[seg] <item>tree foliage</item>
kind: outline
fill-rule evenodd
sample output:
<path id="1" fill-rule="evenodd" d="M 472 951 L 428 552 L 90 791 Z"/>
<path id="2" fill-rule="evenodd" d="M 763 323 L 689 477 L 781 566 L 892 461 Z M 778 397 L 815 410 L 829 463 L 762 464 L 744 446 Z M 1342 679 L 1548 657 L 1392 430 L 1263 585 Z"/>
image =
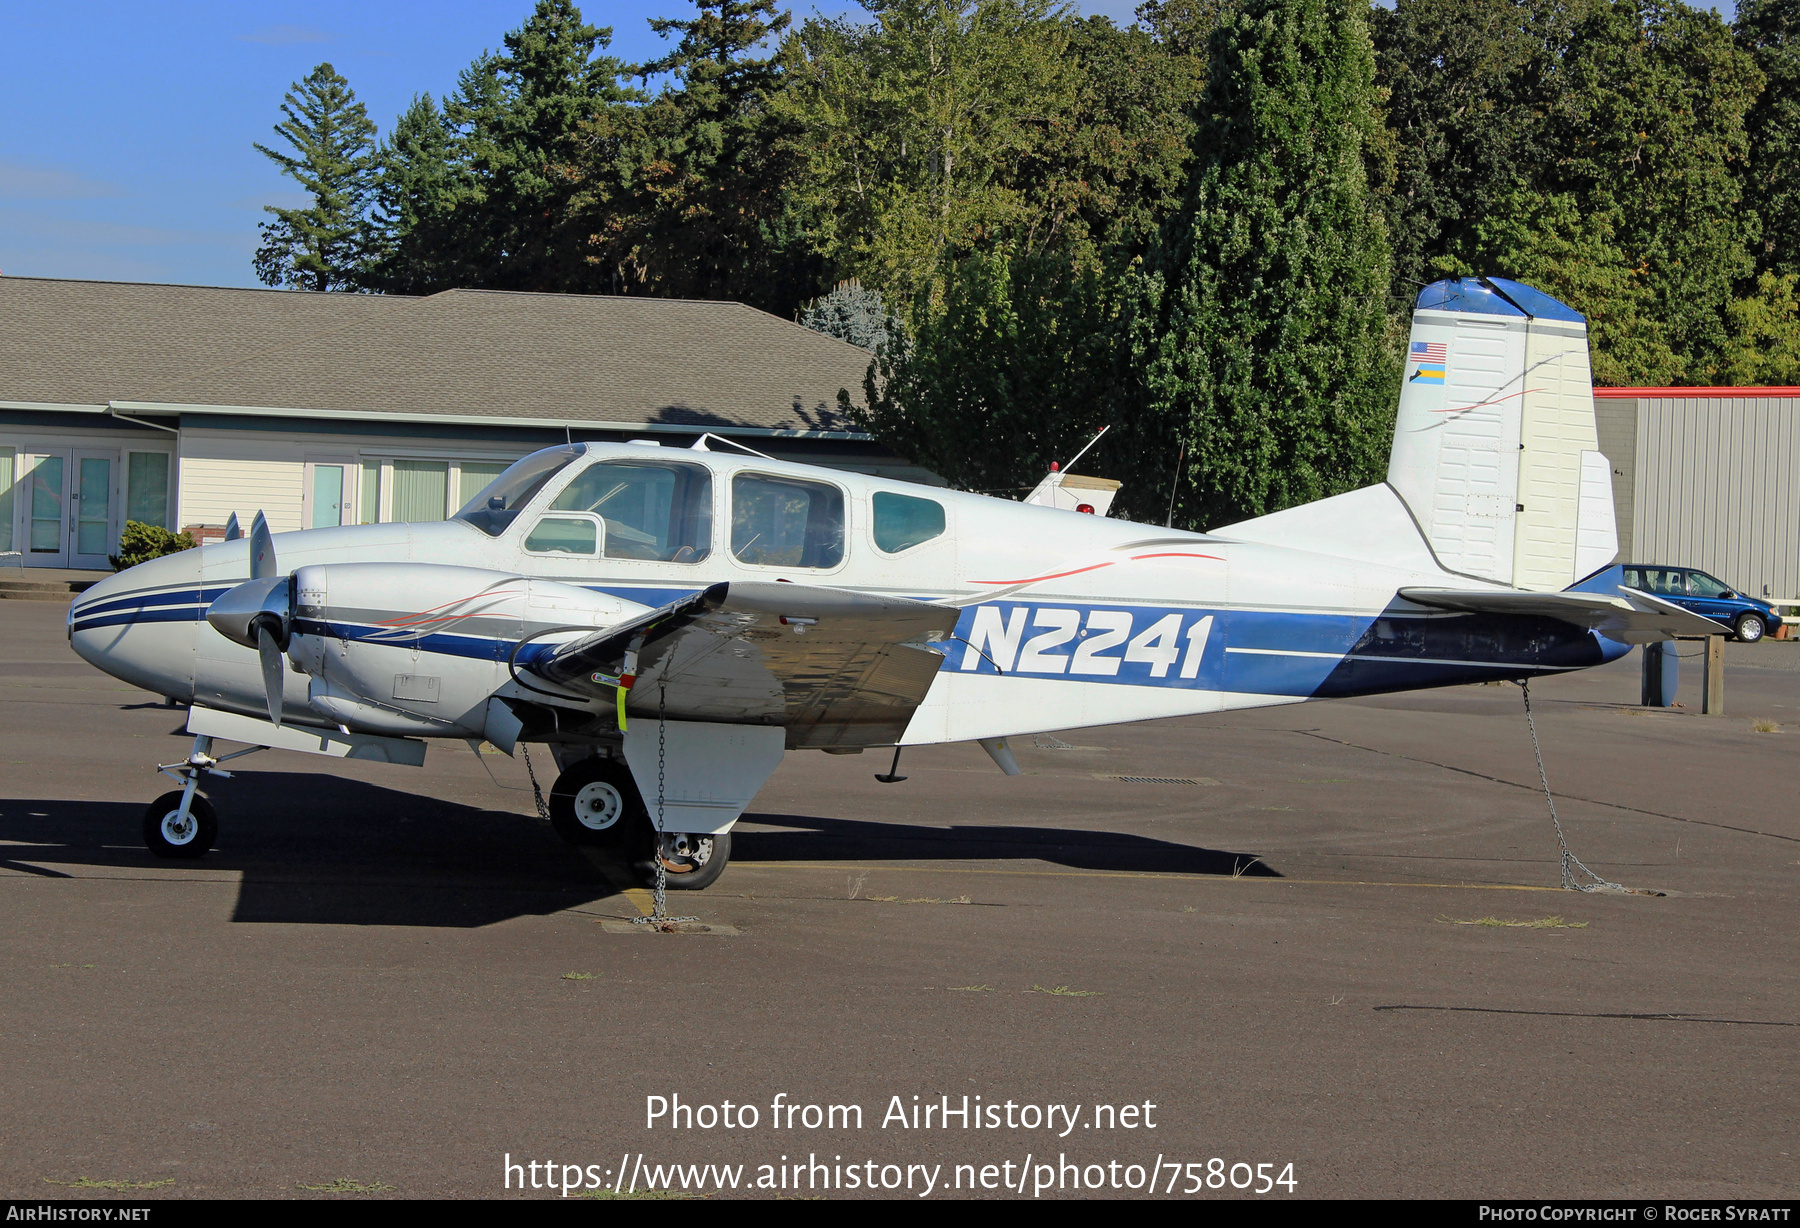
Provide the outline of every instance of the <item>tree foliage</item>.
<path id="1" fill-rule="evenodd" d="M 1422 285 L 1450 273 L 1514 275 L 1564 299 L 1591 319 L 1599 382 L 1651 384 L 1800 379 L 1800 203 L 1791 169 L 1800 146 L 1800 0 L 1744 0 L 1733 23 L 1679 0 L 1241 0 L 1144 0 L 1132 25 L 1079 16 L 1057 0 L 867 0 L 862 11 L 795 22 L 776 0 L 698 0 L 686 16 L 653 20 L 666 51 L 644 64 L 624 64 L 571 0 L 538 0 L 528 19 L 470 65 L 447 98 L 418 95 L 381 138 L 330 64 L 293 86 L 282 103 L 281 150 L 257 146 L 311 195 L 309 208 L 271 210 L 255 266 L 269 284 L 421 294 L 455 286 L 739 299 L 872 349 L 871 379 L 845 399 L 876 436 L 964 485 L 1023 488 L 1110 422 L 1095 463 L 1128 482 L 1121 506 L 1144 518 L 1164 518 L 1181 456 L 1176 521 L 1195 526 L 1273 510 L 1380 476 L 1407 312 Z"/>
<path id="2" fill-rule="evenodd" d="M 329 63 L 322 63 L 304 79 L 291 86 L 280 108 L 285 120 L 275 126 L 275 133 L 292 148 L 291 154 L 256 143 L 254 148 L 278 165 L 312 197 L 312 204 L 301 208 L 265 207 L 273 217 L 261 224 L 262 241 L 254 257 L 255 272 L 264 284 L 322 291 L 351 287 L 366 237 L 364 215 L 369 202 L 376 128 L 347 82 Z"/>
<path id="3" fill-rule="evenodd" d="M 1383 468 L 1399 375 L 1396 332 L 1387 305 L 1392 256 L 1368 180 L 1368 156 L 1381 142 L 1372 50 L 1361 7 L 1350 0 L 1247 0 L 1215 30 L 1196 148 L 1201 152 L 1191 204 L 1169 222 L 1152 267 L 1161 306 L 1148 354 L 1149 412 L 1170 420 L 1188 459 L 1177 507 L 1192 524 L 1214 524 L 1328 496 L 1378 478 Z"/>

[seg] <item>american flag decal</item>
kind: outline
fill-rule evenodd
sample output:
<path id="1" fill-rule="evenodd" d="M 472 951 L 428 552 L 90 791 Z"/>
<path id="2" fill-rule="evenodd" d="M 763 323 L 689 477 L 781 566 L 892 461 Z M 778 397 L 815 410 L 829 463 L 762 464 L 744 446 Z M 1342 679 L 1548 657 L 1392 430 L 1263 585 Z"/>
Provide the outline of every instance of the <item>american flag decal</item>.
<path id="1" fill-rule="evenodd" d="M 1447 359 L 1447 343 L 1413 341 L 1410 345 L 1410 360 L 1416 362 L 1428 361 L 1441 363 Z"/>

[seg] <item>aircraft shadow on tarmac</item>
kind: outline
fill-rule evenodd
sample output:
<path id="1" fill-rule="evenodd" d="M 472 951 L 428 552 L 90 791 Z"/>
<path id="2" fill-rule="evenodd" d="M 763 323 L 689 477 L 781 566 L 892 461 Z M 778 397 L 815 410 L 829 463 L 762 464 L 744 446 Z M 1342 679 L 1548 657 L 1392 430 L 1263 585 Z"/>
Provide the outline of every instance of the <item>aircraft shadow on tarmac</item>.
<path id="1" fill-rule="evenodd" d="M 616 886 L 533 816 L 491 810 L 320 773 L 247 773 L 208 783 L 221 828 L 217 847 L 200 861 L 156 860 L 141 845 L 143 802 L 0 799 L 0 869 L 41 878 L 238 875 L 239 891 L 233 921 L 473 928 L 524 916 L 551 914 L 619 894 Z M 741 831 L 734 837 L 734 859 L 764 862 L 812 862 L 844 859 L 1046 861 L 1070 867 L 1216 875 L 1276 876 L 1250 854 L 1203 849 L 1130 835 L 1034 827 L 936 827 L 787 815 L 748 814 L 745 821 L 799 830 Z"/>
<path id="2" fill-rule="evenodd" d="M 850 860 L 1041 860 L 1072 868 L 1248 877 L 1282 877 L 1252 854 L 1195 847 L 1130 834 L 1043 827 L 981 826 L 944 827 L 750 812 L 743 819 L 747 826 L 769 825 L 800 830 L 766 831 L 739 829 L 733 836 L 733 858 L 748 862 L 794 862 Z"/>

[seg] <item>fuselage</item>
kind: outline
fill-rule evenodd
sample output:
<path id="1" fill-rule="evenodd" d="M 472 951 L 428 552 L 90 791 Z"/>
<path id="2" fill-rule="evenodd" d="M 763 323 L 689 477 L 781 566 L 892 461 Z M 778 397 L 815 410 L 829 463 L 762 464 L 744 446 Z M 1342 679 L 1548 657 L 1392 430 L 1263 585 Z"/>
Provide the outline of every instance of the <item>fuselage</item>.
<path id="1" fill-rule="evenodd" d="M 558 582 L 596 595 L 588 616 L 658 607 L 721 581 L 775 581 L 909 598 L 961 608 L 954 637 L 941 643 L 944 662 L 902 742 L 954 741 L 1556 672 L 1600 664 L 1627 649 L 1558 621 L 1433 612 L 1396 598 L 1406 586 L 1497 587 L 1445 573 L 1424 547 L 1369 552 L 1373 559 L 1180 531 L 748 456 L 621 444 L 590 444 L 552 451 L 567 458 L 535 487 L 492 496 L 505 510 L 489 512 L 477 501 L 448 522 L 343 527 L 279 534 L 274 540 L 283 573 L 318 564 L 434 564 Z M 221 636 L 205 619 L 208 605 L 251 576 L 249 543 L 239 539 L 172 555 L 123 571 L 83 593 L 70 612 L 71 646 L 102 671 L 158 694 L 245 715 L 263 715 L 267 703 L 257 653 Z M 307 678 L 288 675 L 282 707 L 295 722 L 356 725 L 309 702 Z M 413 642 L 412 650 L 502 658 L 464 636 Z M 597 474 L 646 479 L 622 504 Z M 430 604 L 417 593 L 390 612 L 399 619 L 422 616 Z"/>

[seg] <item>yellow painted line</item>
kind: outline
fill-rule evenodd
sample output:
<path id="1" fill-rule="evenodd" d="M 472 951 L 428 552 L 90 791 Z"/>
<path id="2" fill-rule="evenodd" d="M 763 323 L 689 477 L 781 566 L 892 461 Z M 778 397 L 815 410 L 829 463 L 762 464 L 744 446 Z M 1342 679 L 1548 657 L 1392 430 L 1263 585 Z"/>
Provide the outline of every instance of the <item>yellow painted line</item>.
<path id="1" fill-rule="evenodd" d="M 1071 871 L 1001 870 L 942 867 L 901 866 L 872 863 L 849 865 L 814 863 L 766 863 L 733 861 L 733 867 L 750 870 L 807 869 L 840 872 L 864 872 L 876 870 L 924 873 L 1005 876 L 1120 878 L 1159 880 L 1184 883 L 1237 881 L 1248 883 L 1274 884 L 1544 892 L 1561 892 L 1561 887 L 1510 884 L 1391 882 L 1348 880 L 1314 880 L 1260 876 L 1194 875 L 1109 871 Z"/>
<path id="2" fill-rule="evenodd" d="M 655 901 L 651 892 L 636 885 L 623 869 L 596 850 L 584 848 L 580 850 L 593 866 L 644 916 L 652 915 Z"/>

